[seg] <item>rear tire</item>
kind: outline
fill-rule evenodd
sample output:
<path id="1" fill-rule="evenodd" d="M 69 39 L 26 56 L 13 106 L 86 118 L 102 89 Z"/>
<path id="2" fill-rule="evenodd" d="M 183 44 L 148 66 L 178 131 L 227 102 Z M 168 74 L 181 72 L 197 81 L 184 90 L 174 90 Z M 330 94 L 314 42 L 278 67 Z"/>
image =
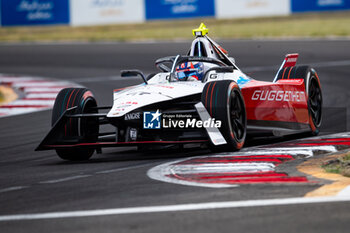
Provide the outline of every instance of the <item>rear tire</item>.
<path id="1" fill-rule="evenodd" d="M 209 146 L 212 151 L 235 151 L 242 148 L 246 137 L 246 130 L 247 122 L 245 106 L 243 96 L 236 82 L 229 80 L 223 80 L 221 81 L 210 82 L 205 85 L 202 94 L 202 103 L 206 108 L 211 117 L 221 121 L 221 126 L 219 130 L 225 139 L 227 144 L 216 146 L 210 142 Z"/>
<path id="2" fill-rule="evenodd" d="M 321 125 L 322 119 L 322 94 L 320 82 L 319 78 L 315 70 L 308 66 L 296 66 L 294 67 L 288 67 L 283 69 L 279 72 L 277 80 L 284 79 L 303 79 L 304 81 L 306 94 L 308 99 L 307 100 L 309 115 L 309 122 L 311 130 L 312 135 L 316 135 L 319 133 L 319 129 Z"/>
<path id="3" fill-rule="evenodd" d="M 77 106 L 73 114 L 90 113 L 97 113 L 97 110 L 92 107 L 97 107 L 96 101 L 91 91 L 85 88 L 65 88 L 60 91 L 56 98 L 53 109 L 52 116 L 52 127 L 65 111 L 67 109 L 72 107 Z M 98 118 L 79 119 L 81 118 L 74 118 L 68 120 L 64 127 L 64 139 L 78 139 L 78 143 L 92 142 L 96 142 L 97 140 L 99 129 Z M 77 148 L 72 148 L 70 149 L 56 149 L 56 152 L 59 157 L 65 160 L 74 161 L 79 161 L 88 160 L 93 154 L 95 149 Z"/>

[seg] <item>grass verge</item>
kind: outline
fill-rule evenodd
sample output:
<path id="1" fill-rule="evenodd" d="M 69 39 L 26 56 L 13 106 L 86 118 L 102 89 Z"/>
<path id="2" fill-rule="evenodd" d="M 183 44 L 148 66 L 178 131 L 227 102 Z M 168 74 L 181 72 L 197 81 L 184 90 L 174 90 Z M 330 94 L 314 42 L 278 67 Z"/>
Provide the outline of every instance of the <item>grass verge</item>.
<path id="1" fill-rule="evenodd" d="M 340 174 L 347 177 L 350 177 L 350 152 L 339 158 L 334 159 L 327 161 L 322 165 L 323 169 L 325 169 L 326 172 Z"/>
<path id="2" fill-rule="evenodd" d="M 267 38 L 314 37 L 350 37 L 350 11 L 343 11 L 344 12 L 298 14 L 284 17 L 268 17 L 248 19 L 235 19 L 219 20 L 211 18 L 185 20 L 167 21 L 153 21 L 140 24 L 117 25 L 74 27 L 65 26 L 19 27 L 10 27 L 0 28 L 0 42 L 29 42 L 62 41 L 128 41 L 151 40 L 162 40 L 189 39 L 193 38 L 192 33 L 192 29 L 196 27 L 202 22 L 206 23 L 210 31 L 211 36 L 217 38 L 239 39 L 240 38 Z"/>

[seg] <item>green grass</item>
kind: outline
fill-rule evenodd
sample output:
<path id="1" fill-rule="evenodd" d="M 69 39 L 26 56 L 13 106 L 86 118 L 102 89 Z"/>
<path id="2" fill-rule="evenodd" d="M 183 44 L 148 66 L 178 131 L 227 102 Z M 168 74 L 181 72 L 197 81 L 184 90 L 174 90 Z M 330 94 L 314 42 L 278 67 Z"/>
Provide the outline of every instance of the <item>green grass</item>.
<path id="1" fill-rule="evenodd" d="M 211 18 L 185 20 L 167 21 L 156 21 L 139 24 L 123 25 L 90 26 L 84 27 L 55 26 L 29 27 L 16 27 L 0 28 L 0 41 L 2 42 L 65 41 L 128 41 L 151 40 L 165 40 L 188 39 L 193 38 L 192 33 L 192 29 L 198 27 L 201 22 L 204 22 L 210 30 L 209 33 L 213 38 L 227 38 L 231 39 L 240 38 L 263 38 L 320 37 L 350 37 L 350 11 L 343 12 L 299 14 L 286 17 L 271 17 L 248 19 L 236 19 L 218 20 Z"/>
<path id="2" fill-rule="evenodd" d="M 347 177 L 350 177 L 350 152 L 344 156 L 340 158 L 331 160 L 326 162 L 322 167 L 324 168 L 326 172 L 339 174 L 343 175 Z"/>

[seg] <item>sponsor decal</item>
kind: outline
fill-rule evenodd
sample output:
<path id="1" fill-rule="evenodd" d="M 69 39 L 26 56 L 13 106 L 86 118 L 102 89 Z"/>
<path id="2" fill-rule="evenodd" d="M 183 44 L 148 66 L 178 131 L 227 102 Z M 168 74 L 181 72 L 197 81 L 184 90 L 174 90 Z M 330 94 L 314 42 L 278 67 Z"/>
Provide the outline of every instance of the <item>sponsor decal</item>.
<path id="1" fill-rule="evenodd" d="M 129 131 L 129 136 L 131 140 L 136 141 L 137 139 L 137 129 L 133 128 L 132 127 Z"/>
<path id="2" fill-rule="evenodd" d="M 218 75 L 216 74 L 211 74 L 210 77 L 210 79 L 217 79 L 218 77 Z"/>
<path id="3" fill-rule="evenodd" d="M 294 84 L 301 84 L 305 81 L 302 79 L 282 79 L 278 80 L 279 83 L 283 83 Z"/>
<path id="4" fill-rule="evenodd" d="M 45 20 L 52 19 L 53 16 L 51 12 L 54 6 L 53 2 L 40 2 L 36 1 L 30 2 L 26 0 L 22 0 L 18 6 L 17 7 L 17 12 L 27 12 L 27 19 L 30 20 Z"/>
<path id="5" fill-rule="evenodd" d="M 141 114 L 139 113 L 130 113 L 125 115 L 125 120 L 137 120 L 141 118 Z"/>
<path id="6" fill-rule="evenodd" d="M 92 3 L 93 6 L 100 7 L 105 7 L 122 6 L 124 4 L 125 0 L 93 0 Z"/>
<path id="7" fill-rule="evenodd" d="M 151 1 L 145 1 L 146 13 L 146 19 L 158 19 L 181 18 L 198 17 L 207 16 L 215 16 L 215 5 L 214 0 L 200 0 L 202 1 L 196 0 L 153 0 Z"/>
<path id="8" fill-rule="evenodd" d="M 125 110 L 123 109 L 133 106 L 131 105 L 136 105 L 139 103 L 135 102 L 131 102 L 127 101 L 129 102 L 123 102 L 119 104 L 118 105 L 117 109 L 122 109 Z"/>
<path id="9" fill-rule="evenodd" d="M 294 62 L 292 63 L 297 62 L 297 58 L 295 57 L 290 57 L 292 58 L 288 58 L 286 62 L 291 63 L 289 62 Z"/>
<path id="10" fill-rule="evenodd" d="M 301 102 L 306 101 L 305 94 L 305 92 L 301 91 L 285 91 L 267 90 L 255 90 L 253 94 L 251 99 L 253 100 L 270 101 L 284 101 Z"/>
<path id="11" fill-rule="evenodd" d="M 117 108 L 113 110 L 117 112 L 119 112 L 117 111 L 122 112 L 126 110 L 123 108 Z"/>
<path id="12" fill-rule="evenodd" d="M 26 0 L 22 0 L 18 6 L 17 5 L 17 10 L 20 11 L 33 11 L 37 10 L 38 11 L 47 10 L 51 10 L 53 7 L 53 3 L 51 2 L 39 2 L 35 0 L 34 0 L 31 2 L 30 2 Z"/>
<path id="13" fill-rule="evenodd" d="M 292 12 L 298 12 L 319 11 L 326 11 L 339 10 L 343 10 L 350 9 L 350 1 L 348 0 L 316 0 L 312 1 L 298 0 L 294 0 L 292 1 L 291 2 L 291 6 Z"/>
<path id="14" fill-rule="evenodd" d="M 69 0 L 12 0 L 10 1 L 1 1 L 1 20 L 3 25 L 18 25 L 53 24 L 67 24 L 69 21 Z"/>
<path id="15" fill-rule="evenodd" d="M 71 25 L 75 26 L 82 25 L 93 25 L 110 24 L 119 23 L 140 22 L 144 21 L 144 0 L 70 0 Z"/>
<path id="16" fill-rule="evenodd" d="M 285 62 L 283 66 L 283 68 L 289 67 L 293 67 L 295 66 L 298 59 L 298 56 L 300 55 L 296 54 L 288 54 L 287 56 L 286 54 Z"/>
<path id="17" fill-rule="evenodd" d="M 144 112 L 143 115 L 143 120 L 144 118 L 143 124 L 143 128 L 146 129 L 160 129 L 161 127 L 161 114 L 158 109 L 156 112 Z"/>
<path id="18" fill-rule="evenodd" d="M 163 128 L 211 128 L 215 127 L 216 128 L 220 128 L 221 126 L 221 121 L 217 120 L 214 119 L 216 118 L 211 118 L 207 120 L 204 121 L 195 119 L 195 118 L 189 119 L 191 118 L 183 119 L 178 119 L 172 120 L 172 118 L 167 118 L 169 119 L 163 118 Z"/>
<path id="19" fill-rule="evenodd" d="M 292 0 L 234 0 L 228 1 L 230 0 L 215 0 L 215 12 L 216 12 L 215 16 L 218 18 L 231 18 L 252 17 L 263 16 L 282 15 L 286 15 L 290 14 L 290 5 Z M 305 0 L 302 2 L 306 2 Z"/>
<path id="20" fill-rule="evenodd" d="M 142 92 L 134 92 L 128 93 L 126 94 L 132 96 L 141 95 L 148 95 L 152 93 L 146 92 L 140 91 Z"/>
<path id="21" fill-rule="evenodd" d="M 220 128 L 222 124 L 221 121 L 214 118 L 210 118 L 204 121 L 195 117 L 191 114 L 163 114 L 158 110 L 155 112 L 143 112 L 143 129 L 158 129 L 162 128 L 169 129 L 169 128 L 174 129 L 180 129 L 191 128 L 195 129 L 208 128 Z M 131 116 L 125 115 L 125 119 L 132 117 L 138 117 L 136 116 Z"/>
<path id="22" fill-rule="evenodd" d="M 138 103 L 139 102 L 134 102 L 128 101 L 124 103 L 120 103 L 123 105 L 125 104 L 130 105 L 137 105 Z"/>
<path id="23" fill-rule="evenodd" d="M 237 81 L 236 81 L 239 86 L 242 87 L 250 81 L 251 80 L 247 78 L 240 76 L 242 77 L 239 77 Z"/>
<path id="24" fill-rule="evenodd" d="M 340 6 L 344 5 L 344 0 L 318 0 L 317 2 L 318 6 L 322 6 L 320 7 L 327 6 Z"/>
<path id="25" fill-rule="evenodd" d="M 169 89 L 173 89 L 175 87 L 171 86 L 161 85 L 157 85 L 155 86 Z"/>
<path id="26" fill-rule="evenodd" d="M 268 7 L 270 3 L 267 1 L 260 0 L 256 0 L 254 1 L 248 1 L 246 4 L 247 8 L 264 8 Z"/>

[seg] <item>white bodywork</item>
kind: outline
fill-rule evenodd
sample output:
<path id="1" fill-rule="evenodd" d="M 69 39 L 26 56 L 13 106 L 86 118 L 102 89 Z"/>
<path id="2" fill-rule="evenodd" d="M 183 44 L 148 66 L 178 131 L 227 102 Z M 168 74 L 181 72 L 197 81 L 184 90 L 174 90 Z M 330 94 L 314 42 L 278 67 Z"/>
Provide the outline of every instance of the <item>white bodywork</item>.
<path id="1" fill-rule="evenodd" d="M 121 91 L 114 93 L 114 101 L 113 106 L 107 116 L 108 118 L 116 117 L 120 117 L 134 110 L 148 105 L 183 97 L 202 93 L 205 84 L 200 81 L 169 81 L 170 73 L 159 73 L 149 80 L 148 79 L 148 84 L 143 84 L 138 86 L 127 88 Z M 221 47 L 213 41 L 207 36 L 202 37 L 197 37 L 192 43 L 189 55 L 196 57 L 206 57 L 220 60 L 220 57 L 230 61 L 234 69 L 234 73 L 216 73 L 215 71 L 211 71 L 207 74 L 207 78 L 203 77 L 206 82 L 221 80 L 234 80 L 241 87 L 250 80 L 226 55 Z M 216 65 L 207 62 L 203 62 L 204 68 L 204 73 L 210 68 Z M 172 67 L 173 72 L 176 67 Z M 175 61 L 172 65 L 175 66 Z M 176 59 L 180 56 L 178 55 Z"/>
<path id="2" fill-rule="evenodd" d="M 201 93 L 205 85 L 206 84 L 199 81 L 168 81 L 169 77 L 169 73 L 159 73 L 149 80 L 147 85 L 143 84 L 133 87 L 127 88 L 121 91 L 114 93 L 114 101 L 112 109 L 108 113 L 107 117 L 120 117 L 136 109 L 152 104 L 192 95 Z M 234 70 L 234 73 L 216 73 L 215 71 L 211 71 L 208 75 L 208 81 L 206 82 L 221 80 L 234 80 L 239 84 L 238 80 L 243 78 L 247 80 L 249 79 L 246 75 L 239 70 Z"/>

